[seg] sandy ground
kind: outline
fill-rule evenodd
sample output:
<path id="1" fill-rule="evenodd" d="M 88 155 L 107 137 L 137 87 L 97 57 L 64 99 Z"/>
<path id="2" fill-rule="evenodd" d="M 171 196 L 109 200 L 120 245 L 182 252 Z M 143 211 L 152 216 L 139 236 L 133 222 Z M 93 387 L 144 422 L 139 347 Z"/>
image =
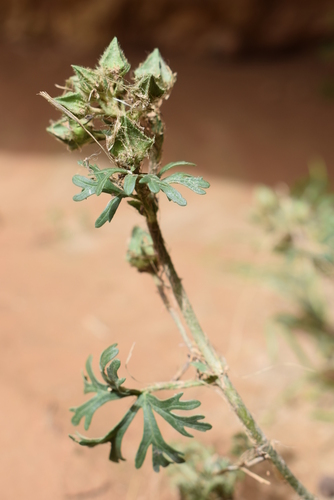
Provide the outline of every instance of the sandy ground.
<path id="1" fill-rule="evenodd" d="M 112 224 L 95 231 L 93 223 L 106 201 L 98 198 L 77 205 L 70 200 L 77 190 L 70 178 L 80 171 L 74 154 L 70 155 L 45 135 L 42 129 L 50 114 L 45 103 L 28 97 L 43 88 L 51 92 L 50 81 L 62 81 L 55 76 L 61 64 L 58 60 L 43 70 L 40 59 L 32 60 L 16 51 L 13 65 L 6 51 L 7 77 L 2 83 L 5 115 L 1 137 L 0 182 L 0 342 L 1 348 L 0 379 L 2 407 L 0 414 L 1 442 L 0 468 L 2 499 L 48 500 L 93 498 L 135 500 L 174 499 L 164 472 L 158 475 L 152 472 L 148 458 L 142 470 L 136 471 L 132 462 L 139 442 L 140 418 L 131 425 L 124 442 L 125 463 L 117 465 L 107 461 L 108 448 L 82 449 L 67 437 L 73 430 L 68 409 L 83 402 L 81 371 L 88 355 L 93 353 L 95 369 L 100 351 L 116 341 L 119 345 L 124 377 L 135 377 L 142 384 L 170 379 L 186 359 L 186 352 L 150 278 L 133 271 L 125 261 L 126 244 L 134 224 L 143 224 L 138 215 L 124 203 Z M 164 114 L 168 125 L 165 160 L 187 159 L 199 163 L 198 171 L 213 184 L 205 198 L 187 193 L 189 207 L 182 208 L 161 199 L 161 224 L 171 252 L 201 323 L 217 349 L 227 356 L 231 376 L 244 400 L 299 477 L 315 492 L 320 475 L 334 473 L 334 425 L 311 419 L 312 403 L 297 396 L 291 404 L 276 405 L 283 390 L 304 373 L 282 341 L 277 362 L 269 360 L 263 329 L 269 317 L 282 306 L 282 301 L 266 288 L 228 272 L 225 263 L 247 261 L 261 264 L 261 256 L 256 250 L 256 236 L 248 221 L 254 182 L 289 181 L 306 171 L 306 164 L 314 156 L 324 157 L 330 170 L 334 168 L 332 132 L 334 105 L 322 100 L 317 90 L 327 72 L 314 57 L 272 62 L 211 64 L 206 67 L 187 61 L 183 75 L 180 61 L 174 61 L 180 80 Z M 195 437 L 226 454 L 232 434 L 241 428 L 223 400 L 215 392 L 192 389 L 187 395 L 202 399 L 201 411 L 213 426 L 213 431 Z M 271 474 L 274 488 L 247 481 L 236 498 L 293 499 L 290 489 Z M 104 435 L 115 423 L 126 406 L 104 407 L 94 418 L 89 436 Z M 164 428 L 164 435 L 173 441 L 178 438 L 172 430 Z M 134 342 L 135 346 L 126 372 L 124 363 Z"/>

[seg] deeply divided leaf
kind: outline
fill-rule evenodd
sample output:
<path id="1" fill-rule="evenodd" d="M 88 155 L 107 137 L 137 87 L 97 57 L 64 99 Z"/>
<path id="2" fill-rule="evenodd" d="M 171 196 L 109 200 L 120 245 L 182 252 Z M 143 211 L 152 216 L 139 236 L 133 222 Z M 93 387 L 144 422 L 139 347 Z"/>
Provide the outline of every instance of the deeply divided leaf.
<path id="1" fill-rule="evenodd" d="M 167 164 L 163 167 L 160 170 L 158 174 L 157 174 L 159 178 L 166 172 L 172 168 L 176 167 L 177 166 L 196 166 L 196 164 L 184 161 L 178 161 L 176 162 L 172 162 Z"/>
<path id="2" fill-rule="evenodd" d="M 100 371 L 106 384 L 99 382 L 93 372 L 91 365 L 91 357 L 87 360 L 86 368 L 89 379 L 85 376 L 85 393 L 96 393 L 94 397 L 82 405 L 71 409 L 74 413 L 72 423 L 77 426 L 84 417 L 85 421 L 85 429 L 88 429 L 95 411 L 107 402 L 131 396 L 137 397 L 135 402 L 131 406 L 119 423 L 104 436 L 100 438 L 87 438 L 79 434 L 70 437 L 83 446 L 93 447 L 105 443 L 110 443 L 111 448 L 109 457 L 111 461 L 117 462 L 124 459 L 121 452 L 121 446 L 124 435 L 130 424 L 139 410 L 143 410 L 144 425 L 142 438 L 136 455 L 135 464 L 137 468 L 141 467 L 145 459 L 148 449 L 152 446 L 152 459 L 154 471 L 159 471 L 159 467 L 165 467 L 174 462 L 179 463 L 184 462 L 183 454 L 166 443 L 161 434 L 156 418 L 157 413 L 179 433 L 188 437 L 193 437 L 185 428 L 189 428 L 203 432 L 211 429 L 211 425 L 200 421 L 205 417 L 199 415 L 183 416 L 173 413 L 178 410 L 187 411 L 197 408 L 200 404 L 198 400 L 181 401 L 182 393 L 175 395 L 168 399 L 160 400 L 149 392 L 126 388 L 122 386 L 125 379 L 119 379 L 117 372 L 120 366 L 120 362 L 116 357 L 118 353 L 117 344 L 113 344 L 104 351 L 100 358 Z"/>
<path id="3" fill-rule="evenodd" d="M 189 174 L 185 173 L 174 173 L 163 180 L 169 184 L 179 184 L 185 186 L 193 191 L 198 194 L 206 194 L 205 189 L 209 188 L 210 186 L 209 182 L 205 181 L 202 177 L 195 177 Z"/>

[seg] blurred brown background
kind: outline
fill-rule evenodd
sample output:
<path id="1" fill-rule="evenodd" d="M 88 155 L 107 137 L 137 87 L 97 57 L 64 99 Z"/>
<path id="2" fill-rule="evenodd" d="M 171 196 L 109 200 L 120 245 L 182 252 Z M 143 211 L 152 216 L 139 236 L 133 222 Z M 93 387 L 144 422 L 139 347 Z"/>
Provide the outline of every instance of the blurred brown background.
<path id="1" fill-rule="evenodd" d="M 226 273 L 224 265 L 228 260 L 262 262 L 252 245 L 254 235 L 248 221 L 254 182 L 289 182 L 306 173 L 309 161 L 322 157 L 331 176 L 334 172 L 333 126 L 334 122 L 334 62 L 333 53 L 334 1 L 318 0 L 112 0 L 38 0 L 9 0 L 1 4 L 0 47 L 1 68 L 0 85 L 1 116 L 0 151 L 0 346 L 1 350 L 0 383 L 2 398 L 0 445 L 1 499 L 49 500 L 90 498 L 132 500 L 175 499 L 163 474 L 153 474 L 148 459 L 143 470 L 137 472 L 132 464 L 142 423 L 131 425 L 123 453 L 130 460 L 118 466 L 107 461 L 108 449 L 82 450 L 66 437 L 72 431 L 68 409 L 83 401 L 80 372 L 89 353 L 94 355 L 95 364 L 104 347 L 118 341 L 123 363 L 134 341 L 136 345 L 128 370 L 143 383 L 171 378 L 187 356 L 149 278 L 135 273 L 124 260 L 126 241 L 134 224 L 142 223 L 129 207 L 122 207 L 111 225 L 94 231 L 94 221 L 106 202 L 102 197 L 77 205 L 70 200 L 76 191 L 70 177 L 81 171 L 75 161 L 92 149 L 70 154 L 44 131 L 50 118 L 58 116 L 37 93 L 41 90 L 58 95 L 54 83 L 62 84 L 71 72 L 70 64 L 92 65 L 115 34 L 134 68 L 156 45 L 179 78 L 163 109 L 167 127 L 164 161 L 185 160 L 197 162 L 197 171 L 213 184 L 205 198 L 188 194 L 189 205 L 185 210 L 161 200 L 163 229 L 201 322 L 217 348 L 227 356 L 233 380 L 270 438 L 274 439 L 296 473 L 315 492 L 321 475 L 334 473 L 334 425 L 309 419 L 309 402 L 297 399 L 291 406 L 277 404 L 283 389 L 301 376 L 292 353 L 282 344 L 280 362 L 270 367 L 263 331 L 266 321 L 282 304 L 269 290 Z M 220 453 L 228 452 L 231 434 L 241 429 L 219 398 L 198 389 L 188 395 L 203 400 L 203 411 L 214 430 L 199 440 L 215 445 Z M 290 490 L 281 484 L 271 489 L 252 482 L 238 492 L 237 500 L 256 498 L 267 500 L 290 499 Z M 94 418 L 90 435 L 104 435 L 120 416 L 105 408 Z M 163 429 L 167 438 L 177 439 L 171 430 Z"/>

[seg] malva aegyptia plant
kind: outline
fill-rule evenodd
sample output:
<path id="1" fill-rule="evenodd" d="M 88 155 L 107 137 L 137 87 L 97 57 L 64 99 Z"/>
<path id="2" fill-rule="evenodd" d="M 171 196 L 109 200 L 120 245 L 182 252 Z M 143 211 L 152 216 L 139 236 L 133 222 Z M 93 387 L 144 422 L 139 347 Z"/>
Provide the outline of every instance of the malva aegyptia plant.
<path id="1" fill-rule="evenodd" d="M 156 282 L 161 298 L 174 320 L 189 350 L 191 362 L 197 371 L 197 378 L 189 380 L 178 380 L 155 384 L 140 390 L 125 386 L 125 379 L 118 376 L 120 364 L 116 343 L 109 347 L 102 353 L 100 360 L 101 382 L 93 374 L 90 357 L 86 364 L 87 376 L 84 380 L 84 392 L 95 395 L 81 406 L 74 408 L 73 424 L 78 425 L 83 418 L 87 430 L 96 410 L 106 403 L 125 398 L 135 400 L 120 422 L 103 437 L 91 439 L 78 435 L 72 438 L 83 446 L 93 447 L 105 443 L 110 443 L 110 460 L 117 462 L 122 459 L 121 446 L 123 437 L 138 412 L 143 412 L 144 422 L 143 434 L 135 460 L 136 467 L 141 467 L 148 449 L 152 445 L 153 468 L 157 471 L 173 462 L 180 463 L 185 462 L 182 454 L 164 441 L 155 418 L 157 414 L 184 436 L 190 436 L 188 429 L 207 431 L 211 428 L 201 415 L 181 416 L 173 412 L 180 410 L 192 410 L 200 405 L 199 401 L 182 399 L 182 392 L 164 400 L 158 399 L 154 393 L 162 389 L 181 390 L 195 386 L 214 386 L 225 398 L 241 422 L 254 447 L 254 457 L 270 460 L 300 496 L 306 499 L 315 499 L 293 474 L 254 420 L 229 378 L 227 362 L 213 347 L 201 327 L 167 250 L 158 220 L 158 192 L 182 207 L 186 205 L 186 200 L 174 186 L 183 185 L 198 194 L 204 194 L 209 185 L 203 178 L 171 170 L 191 163 L 180 161 L 161 166 L 164 129 L 160 107 L 169 96 L 176 79 L 156 48 L 133 73 L 132 78 L 126 79 L 130 66 L 115 37 L 100 59 L 95 70 L 73 65 L 74 75 L 65 82 L 63 95 L 53 98 L 44 92 L 40 94 L 62 113 L 61 119 L 51 124 L 48 131 L 72 150 L 94 141 L 110 162 L 110 168 L 101 169 L 88 158 L 81 163 L 87 170 L 87 176 L 75 175 L 72 182 L 82 190 L 74 196 L 74 201 L 81 201 L 93 195 L 107 197 L 106 207 L 94 223 L 97 228 L 112 220 L 121 203 L 126 200 L 146 221 L 148 233 L 138 228 L 134 229 L 127 259 L 141 271 L 150 273 Z M 177 300 L 179 312 L 172 305 L 170 294 Z M 183 325 L 181 316 L 187 326 L 188 333 Z M 168 290 L 164 285 L 165 279 L 169 285 Z"/>

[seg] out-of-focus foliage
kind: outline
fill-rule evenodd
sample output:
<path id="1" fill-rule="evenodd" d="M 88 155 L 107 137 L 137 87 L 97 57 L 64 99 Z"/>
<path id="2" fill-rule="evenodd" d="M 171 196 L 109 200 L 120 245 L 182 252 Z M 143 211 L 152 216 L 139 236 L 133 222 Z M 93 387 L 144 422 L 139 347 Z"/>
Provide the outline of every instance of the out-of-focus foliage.
<path id="1" fill-rule="evenodd" d="M 311 167 L 308 176 L 297 183 L 291 188 L 284 186 L 277 189 L 262 186 L 257 189 L 255 196 L 255 207 L 253 213 L 253 221 L 262 228 L 269 253 L 273 252 L 279 259 L 275 261 L 275 266 L 268 269 L 256 269 L 253 274 L 273 285 L 288 301 L 287 310 L 275 315 L 273 323 L 280 327 L 301 362 L 314 370 L 313 379 L 321 383 L 322 387 L 334 387 L 334 318 L 333 313 L 334 289 L 334 196 L 323 163 L 319 162 Z M 307 355 L 298 339 L 303 332 L 311 338 L 318 355 Z"/>
<path id="2" fill-rule="evenodd" d="M 182 447 L 186 462 L 179 467 L 172 466 L 169 471 L 172 483 L 178 489 L 181 500 L 232 500 L 234 497 L 234 492 L 237 481 L 243 478 L 243 473 L 238 470 L 227 470 L 231 465 L 231 460 L 226 457 L 222 457 L 217 454 L 212 447 L 207 447 L 195 442 Z"/>

